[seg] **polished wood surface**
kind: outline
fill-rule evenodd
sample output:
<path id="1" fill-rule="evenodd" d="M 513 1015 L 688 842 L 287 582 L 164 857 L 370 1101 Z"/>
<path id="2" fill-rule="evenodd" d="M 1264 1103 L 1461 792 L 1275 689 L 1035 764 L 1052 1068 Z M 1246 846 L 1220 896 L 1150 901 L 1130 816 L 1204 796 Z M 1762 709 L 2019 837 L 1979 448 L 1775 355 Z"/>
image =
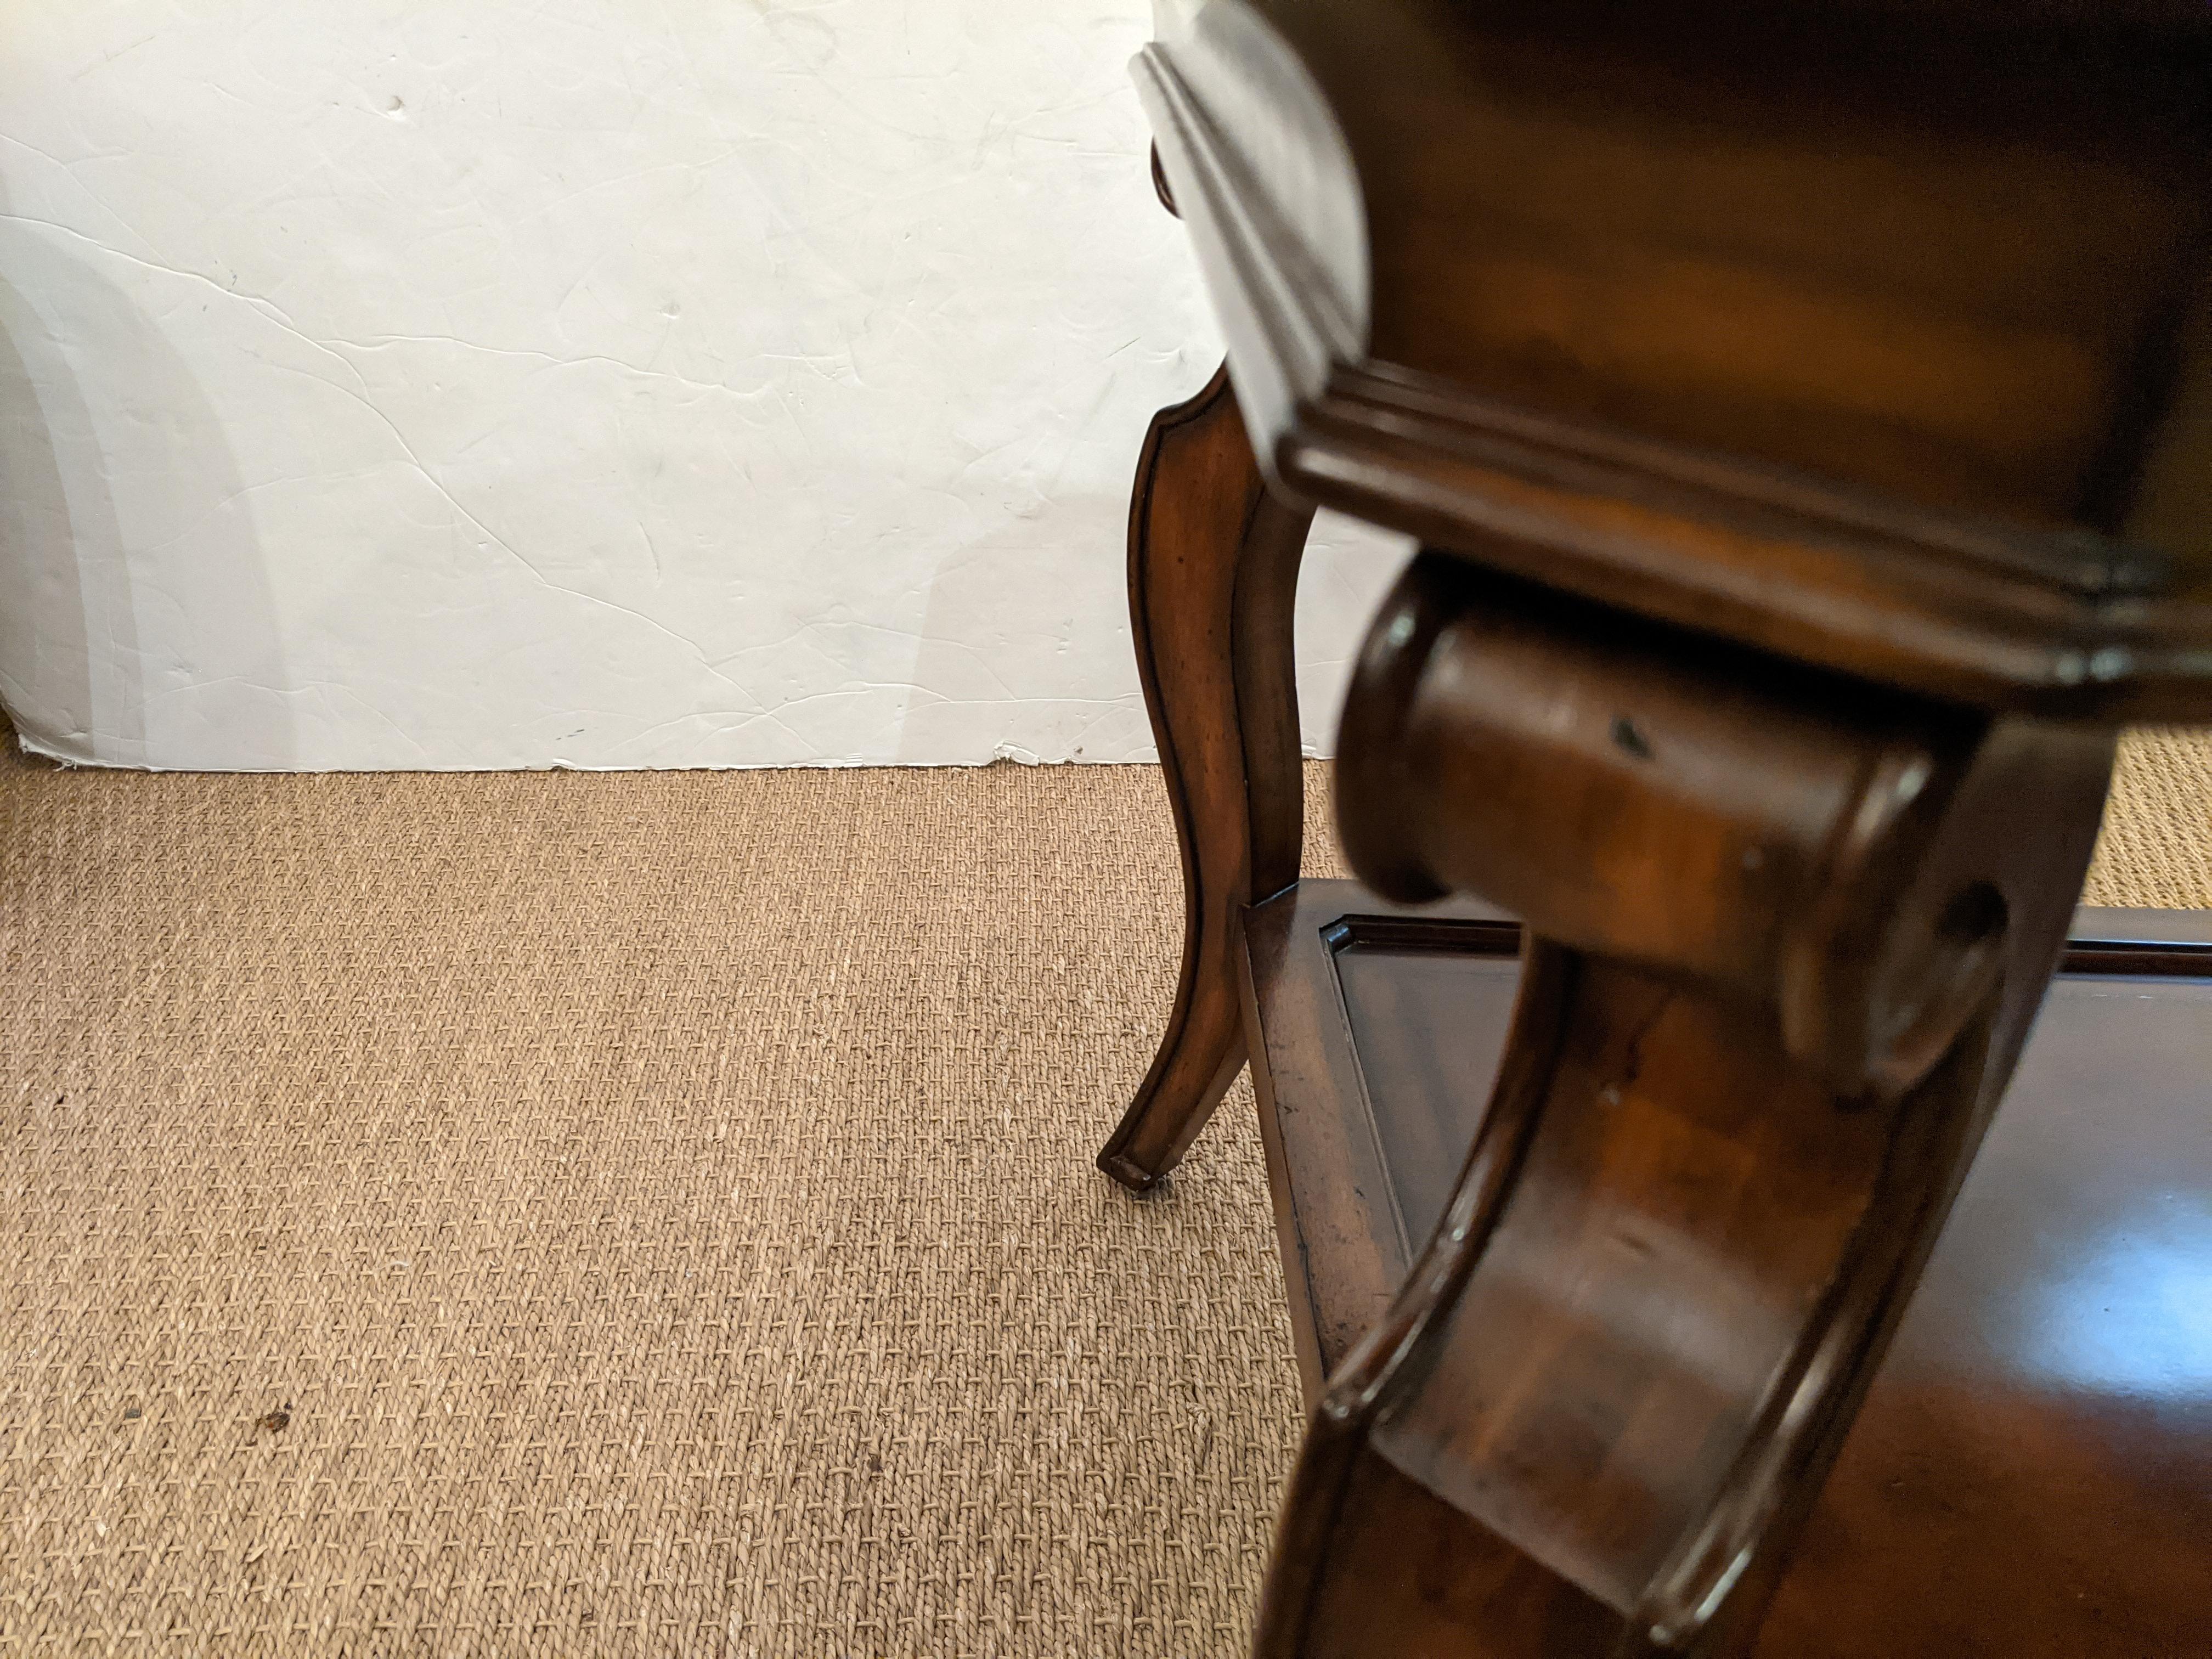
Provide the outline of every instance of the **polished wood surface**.
<path id="1" fill-rule="evenodd" d="M 1228 379 L 1154 428 L 1133 505 L 1131 579 L 1140 662 L 1183 841 L 1190 916 L 1182 988 L 1154 1072 L 1101 1163 L 1140 1188 L 1175 1161 L 1249 1051 L 1312 1422 L 1285 1503 L 1255 1645 L 1265 1656 L 2169 1651 L 2202 1630 L 2181 1595 L 2197 1511 L 2159 1498 L 2203 1452 L 2197 1415 L 2103 1410 L 1908 1344 L 1884 1364 L 2064 951 L 2121 720 L 2212 719 L 2212 13 L 2179 4 L 1796 0 L 1757 14 L 1692 0 L 1514 8 L 1482 0 L 1212 0 L 1136 62 L 1162 198 L 1183 218 L 1230 345 Z M 1355 870 L 1394 906 L 1474 894 L 1523 919 L 1516 968 L 1495 920 L 1385 908 L 1318 926 L 1279 829 L 1297 732 L 1285 643 L 1295 548 L 1316 504 L 1411 532 L 1425 544 L 1364 644 L 1339 737 L 1339 826 Z M 2150 973 L 2134 1013 L 2163 1027 L 2196 1014 L 2181 951 L 2106 940 L 2098 985 Z M 2034 1512 L 2104 1479 L 2105 1538 L 2069 1533 Z M 1936 1602 L 1868 1618 L 1869 1585 Z M 1457 1115 L 1409 1116 L 1384 1103 L 1443 1092 Z"/>
<path id="2" fill-rule="evenodd" d="M 1509 404 L 1848 479 L 1910 501 L 2117 528 L 2126 516 L 2145 428 L 2156 422 L 2183 313 L 2200 295 L 2206 219 L 2205 9 L 2177 5 L 2149 21 L 2090 4 L 2037 19 L 2030 10 L 1802 3 L 1754 8 L 1667 0 L 1629 9 L 1571 0 L 1536 7 L 1455 0 L 1260 0 L 1254 9 L 1292 46 L 1341 127 L 1366 204 L 1373 356 Z"/>
<path id="3" fill-rule="evenodd" d="M 1145 440 L 1129 514 L 1128 579 L 1133 641 L 1182 852 L 1186 909 L 1184 955 L 1169 1026 L 1143 1085 L 1097 1160 L 1103 1171 L 1133 1189 L 1146 1189 L 1180 1159 L 1245 1061 L 1246 1042 L 1238 1001 L 1236 928 L 1243 906 L 1297 879 L 1304 804 L 1291 617 L 1310 512 L 1282 505 L 1265 489 L 1223 369 L 1192 400 L 1159 413 Z"/>
<path id="4" fill-rule="evenodd" d="M 2184 7 L 2131 21 L 2102 7 L 2001 15 L 1940 7 L 1508 6 L 1431 0 L 1212 0 L 1190 32 L 1151 47 L 1137 65 L 1162 161 L 1218 306 L 1261 461 L 1289 495 L 1386 523 L 1488 565 L 1802 659 L 1980 705 L 2141 719 L 2193 719 L 2212 627 L 2212 282 L 2206 277 L 2211 13 Z"/>
<path id="5" fill-rule="evenodd" d="M 1343 717 L 1340 823 L 1348 856 L 1379 890 L 1404 901 L 1474 890 L 1517 911 L 1556 944 L 1695 979 L 1777 1012 L 1784 1048 L 1840 1095 L 1898 1094 L 1917 1082 L 1950 1047 L 2005 970 L 2007 951 L 2024 951 L 1998 1052 L 2013 1052 L 2087 862 L 2115 741 L 2109 728 L 1982 713 L 1787 664 L 1425 554 L 1407 572 L 1376 618 Z"/>
<path id="6" fill-rule="evenodd" d="M 1293 1487 L 1261 1620 L 1261 1653 L 1330 1653 L 1376 1610 L 1369 1533 L 1400 1529 L 1388 1502 L 1407 1480 L 1436 1499 L 1437 1550 L 1462 1568 L 1449 1593 L 1388 1596 L 1393 1638 L 1409 1650 L 1483 1650 L 1518 1630 L 1565 1625 L 1667 1650 L 1741 1649 L 1758 1623 L 2008 1075 L 2056 957 L 2095 830 L 2112 757 L 2110 732 L 1960 708 L 1849 683 L 1426 555 L 1413 565 L 1376 620 L 1343 718 L 1339 820 L 1353 863 L 1395 900 L 1473 888 L 1520 911 L 1532 929 L 1506 1059 L 1449 1205 L 1388 1310 L 1328 1379 Z"/>
<path id="7" fill-rule="evenodd" d="M 1253 1073 L 1302 1378 L 1310 1407 L 1357 1341 L 1381 1323 L 1395 1292 L 1437 1222 L 1473 1140 L 1470 1109 L 1487 1099 L 1520 981 L 1521 927 L 1491 906 L 1463 901 L 1419 908 L 1395 906 L 1353 883 L 1308 879 L 1249 912 L 1246 924 L 1248 1024 L 1255 1034 Z"/>
<path id="8" fill-rule="evenodd" d="M 1756 1648 L 1762 1659 L 2062 1654 L 2089 1659 L 2212 1650 L 2212 1601 L 2203 1590 L 2212 1548 L 2212 1345 L 2197 1311 L 2212 1265 L 2212 916 L 2079 911 L 2065 958 L 2015 1079 L 1824 1492 Z M 1304 1175 L 1278 1223 L 1294 1324 L 1319 1334 L 1308 1395 L 1382 1314 L 1431 1231 L 1477 1127 L 1518 978 L 1518 926 L 1479 900 L 1407 909 L 1352 882 L 1309 881 L 1255 910 L 1249 922 L 1261 1042 L 1255 1073 L 1270 1155 Z M 1342 1155 L 1347 1144 L 1372 1148 L 1367 1168 Z"/>
<path id="9" fill-rule="evenodd" d="M 1774 1603 L 1757 1650 L 1761 1659 L 2046 1655 L 2077 1659 L 2212 1652 L 2212 1344 L 2205 1321 L 2212 1280 L 2212 977 L 2206 915 L 2180 917 L 2197 950 L 2170 957 L 2155 976 L 2113 972 L 2093 953 L 2070 951 L 2029 1048 Z M 2079 930 L 2141 931 L 2130 915 L 2090 912 Z"/>

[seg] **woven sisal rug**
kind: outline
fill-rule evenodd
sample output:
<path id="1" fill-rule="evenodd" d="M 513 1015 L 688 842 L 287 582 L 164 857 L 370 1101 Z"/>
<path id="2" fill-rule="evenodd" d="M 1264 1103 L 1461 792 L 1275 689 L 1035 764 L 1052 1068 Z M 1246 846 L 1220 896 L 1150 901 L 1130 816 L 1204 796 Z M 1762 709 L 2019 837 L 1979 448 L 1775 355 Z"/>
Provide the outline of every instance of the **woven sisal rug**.
<path id="1" fill-rule="evenodd" d="M 0 772 L 0 1653 L 1231 1656 L 1241 1652 L 1300 1413 L 1259 1149 L 1243 1084 L 1164 1195 L 1134 1201 L 1092 1172 L 1090 1158 L 1141 1075 L 1168 1002 L 1180 920 L 1176 855 L 1155 769 L 260 777 L 70 773 L 11 759 Z M 2154 732 L 2132 740 L 2088 896 L 2096 902 L 2212 907 L 2212 741 Z M 1310 870 L 1332 867 L 1316 768 Z"/>

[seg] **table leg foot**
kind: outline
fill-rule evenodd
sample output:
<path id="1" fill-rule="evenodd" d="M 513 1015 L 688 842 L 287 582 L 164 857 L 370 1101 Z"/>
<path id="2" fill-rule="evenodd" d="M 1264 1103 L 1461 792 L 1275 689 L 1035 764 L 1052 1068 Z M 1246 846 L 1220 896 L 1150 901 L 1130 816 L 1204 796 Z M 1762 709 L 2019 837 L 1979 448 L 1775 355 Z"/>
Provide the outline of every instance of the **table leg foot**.
<path id="1" fill-rule="evenodd" d="M 1236 967 L 1237 927 L 1243 906 L 1296 880 L 1303 833 L 1303 787 L 1291 640 L 1296 578 L 1311 513 L 1285 505 L 1268 492 L 1249 446 L 1224 366 L 1194 398 L 1156 416 L 1140 456 L 1131 507 L 1128 580 L 1136 656 L 1180 842 L 1185 892 L 1185 939 L 1179 981 L 1166 1031 L 1147 1077 L 1097 1161 L 1101 1170 L 1134 1191 L 1149 1188 L 1183 1156 L 1244 1062 L 1245 1042 Z"/>

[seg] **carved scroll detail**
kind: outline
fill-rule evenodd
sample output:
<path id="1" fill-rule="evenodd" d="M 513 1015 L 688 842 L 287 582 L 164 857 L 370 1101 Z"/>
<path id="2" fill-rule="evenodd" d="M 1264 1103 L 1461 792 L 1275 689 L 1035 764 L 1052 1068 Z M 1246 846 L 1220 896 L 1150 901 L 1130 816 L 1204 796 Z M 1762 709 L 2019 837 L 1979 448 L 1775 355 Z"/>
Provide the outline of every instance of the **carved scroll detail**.
<path id="1" fill-rule="evenodd" d="M 1747 1642 L 1948 1210 L 2040 1000 L 2093 842 L 2112 755 L 2110 732 L 1960 708 L 1790 665 L 1423 555 L 1382 610 L 1363 656 L 1340 741 L 1339 816 L 1356 867 L 1392 898 L 1468 890 L 1518 910 L 1530 927 L 1527 979 L 1502 1074 L 1452 1205 L 1383 1322 L 1331 1379 L 1295 1482 L 1262 1618 L 1261 1654 L 1370 1651 L 1381 1606 L 1395 1652 L 1725 1653 Z"/>

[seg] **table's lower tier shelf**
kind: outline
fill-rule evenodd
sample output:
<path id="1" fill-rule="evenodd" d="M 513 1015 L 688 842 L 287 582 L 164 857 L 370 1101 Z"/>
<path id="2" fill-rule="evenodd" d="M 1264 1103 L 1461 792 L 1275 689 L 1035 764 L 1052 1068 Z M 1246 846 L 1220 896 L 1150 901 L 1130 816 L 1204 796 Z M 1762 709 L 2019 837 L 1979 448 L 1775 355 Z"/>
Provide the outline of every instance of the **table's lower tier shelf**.
<path id="1" fill-rule="evenodd" d="M 2117 1659 L 2212 1652 L 2212 914 L 2085 909 L 2016 1075 L 1832 1475 L 1765 1629 L 1761 1659 L 1954 1659 L 1981 1654 Z M 1261 1035 L 1253 1055 L 1285 1269 L 1307 1395 L 1378 1316 L 1440 1215 L 1486 1102 L 1517 987 L 1518 926 L 1477 905 L 1396 908 L 1349 881 L 1308 881 L 1248 914 L 1248 1014 Z"/>

